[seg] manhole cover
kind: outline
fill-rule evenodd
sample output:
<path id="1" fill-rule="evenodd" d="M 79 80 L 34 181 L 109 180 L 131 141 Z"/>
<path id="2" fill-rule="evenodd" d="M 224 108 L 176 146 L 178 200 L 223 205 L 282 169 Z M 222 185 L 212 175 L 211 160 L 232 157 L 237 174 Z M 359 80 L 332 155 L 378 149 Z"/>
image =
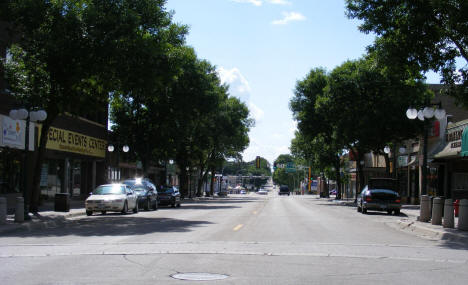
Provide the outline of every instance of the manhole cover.
<path id="1" fill-rule="evenodd" d="M 205 281 L 220 280 L 225 279 L 229 277 L 230 276 L 222 274 L 204 273 L 177 273 L 170 276 L 173 278 L 181 280 L 200 281 Z"/>

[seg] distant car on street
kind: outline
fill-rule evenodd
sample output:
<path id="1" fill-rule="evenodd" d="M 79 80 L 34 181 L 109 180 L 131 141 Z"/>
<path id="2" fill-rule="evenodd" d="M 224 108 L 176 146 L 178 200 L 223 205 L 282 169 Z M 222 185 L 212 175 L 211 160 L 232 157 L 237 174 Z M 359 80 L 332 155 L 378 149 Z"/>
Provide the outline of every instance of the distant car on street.
<path id="1" fill-rule="evenodd" d="M 240 194 L 247 194 L 246 190 L 240 190 Z"/>
<path id="2" fill-rule="evenodd" d="M 103 214 L 106 214 L 107 211 L 120 212 L 125 215 L 131 208 L 135 214 L 139 211 L 137 200 L 138 197 L 135 193 L 130 187 L 124 184 L 106 184 L 98 186 L 86 200 L 85 202 L 86 214 L 91 217 L 94 211 L 99 211 Z"/>
<path id="3" fill-rule="evenodd" d="M 177 207 L 181 207 L 180 193 L 178 188 L 174 186 L 166 186 L 159 190 L 158 194 L 159 196 L 159 204 L 162 205 L 171 205 L 173 208 L 177 206 Z"/>
<path id="4" fill-rule="evenodd" d="M 369 189 L 369 186 L 365 186 L 357 198 L 357 211 L 366 214 L 368 210 L 383 211 L 387 211 L 388 215 L 394 212 L 395 216 L 400 214 L 401 205 L 401 201 L 400 196 L 397 192 L 390 189 Z"/>
<path id="5" fill-rule="evenodd" d="M 333 189 L 329 191 L 329 195 L 337 195 L 337 190 L 335 189 Z"/>
<path id="6" fill-rule="evenodd" d="M 262 188 L 256 193 L 262 195 L 267 195 L 268 194 L 268 190 Z"/>
<path id="7" fill-rule="evenodd" d="M 288 186 L 286 185 L 281 185 L 279 191 L 279 195 L 288 195 L 288 196 L 290 195 L 290 191 Z"/>

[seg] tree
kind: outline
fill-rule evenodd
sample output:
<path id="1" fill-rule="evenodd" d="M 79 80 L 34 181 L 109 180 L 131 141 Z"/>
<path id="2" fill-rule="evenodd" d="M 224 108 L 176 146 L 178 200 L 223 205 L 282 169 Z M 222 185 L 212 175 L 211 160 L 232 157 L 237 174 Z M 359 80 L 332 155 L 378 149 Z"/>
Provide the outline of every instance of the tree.
<path id="1" fill-rule="evenodd" d="M 304 178 L 304 171 L 299 171 L 299 166 L 302 166 L 300 160 L 296 160 L 292 155 L 288 154 L 281 154 L 276 158 L 274 162 L 278 165 L 283 167 L 277 167 L 273 174 L 273 180 L 275 184 L 283 185 L 287 185 L 292 191 L 299 186 L 299 182 Z M 286 171 L 286 167 L 288 163 L 292 163 L 295 165 L 296 171 L 290 173 Z"/>
<path id="2" fill-rule="evenodd" d="M 398 142 L 413 137 L 415 133 L 419 133 L 423 130 L 420 122 L 409 122 L 405 115 L 408 106 L 420 106 L 429 99 L 430 95 L 426 85 L 417 78 L 413 78 L 410 73 L 393 73 L 384 68 L 371 56 L 355 61 L 348 61 L 336 68 L 330 73 L 329 84 L 325 95 L 320 102 L 320 107 L 326 114 L 333 114 L 331 121 L 344 147 L 350 150 L 360 162 L 364 153 L 371 151 L 380 151 L 390 142 Z M 364 183 L 361 164 L 357 163 L 358 172 L 360 179 L 360 187 Z"/>
<path id="3" fill-rule="evenodd" d="M 366 57 L 355 61 L 348 61 L 337 67 L 328 74 L 322 69 L 313 69 L 304 80 L 298 82 L 296 86 L 295 95 L 290 104 L 295 118 L 298 122 L 298 127 L 300 134 L 296 143 L 299 147 L 307 147 L 305 152 L 313 165 L 323 173 L 328 168 L 333 167 L 335 176 L 340 184 L 340 157 L 345 149 L 351 150 L 360 161 L 364 153 L 371 151 L 379 152 L 388 144 L 410 138 L 422 130 L 422 125 L 417 122 L 409 122 L 405 115 L 408 106 L 420 106 L 429 99 L 430 94 L 424 84 L 418 77 L 414 77 L 411 70 L 402 68 L 398 73 L 394 70 L 390 71 L 385 65 L 377 60 L 375 54 L 370 54 Z M 361 164 L 357 163 L 361 185 L 364 183 Z"/>
<path id="4" fill-rule="evenodd" d="M 175 35 L 171 41 L 183 41 L 184 28 L 171 24 L 171 14 L 164 9 L 165 0 L 119 0 L 113 1 L 97 0 L 93 1 L 67 0 L 46 1 L 42 0 L 8 0 L 1 6 L 0 19 L 10 23 L 15 37 L 15 45 L 11 46 L 12 60 L 6 63 L 7 80 L 13 93 L 21 103 L 27 106 L 42 108 L 49 114 L 42 125 L 41 138 L 36 161 L 32 189 L 31 211 L 36 212 L 38 208 L 40 174 L 49 127 L 59 115 L 68 112 L 74 115 L 80 115 L 106 111 L 109 93 L 115 91 L 125 91 L 128 84 L 130 75 L 137 71 L 138 65 L 134 60 L 143 58 L 138 56 L 134 57 L 134 48 L 148 38 L 158 38 L 151 43 L 163 46 L 168 42 L 168 35 Z"/>
<path id="5" fill-rule="evenodd" d="M 415 0 L 393 1 L 353 0 L 347 0 L 347 13 L 350 18 L 356 18 L 364 21 L 359 28 L 363 33 L 375 32 L 378 37 L 370 50 L 378 53 L 381 59 L 387 62 L 389 68 L 397 68 L 401 65 L 412 65 L 417 73 L 433 70 L 442 74 L 443 82 L 450 87 L 451 94 L 468 108 L 468 71 L 467 67 L 468 57 L 468 2 L 464 0 Z M 462 61 L 461 67 L 457 71 L 456 64 L 457 59 Z"/>
<path id="6" fill-rule="evenodd" d="M 341 189 L 340 173 L 340 156 L 345 144 L 341 139 L 337 132 L 334 122 L 334 114 L 329 112 L 319 104 L 326 96 L 327 88 L 329 84 L 329 76 L 324 68 L 315 68 L 310 71 L 304 79 L 297 82 L 294 92 L 295 96 L 291 99 L 290 108 L 293 112 L 293 116 L 297 120 L 299 132 L 296 135 L 291 147 L 292 153 L 304 158 L 315 171 L 317 173 L 325 173 L 326 169 L 333 167 L 338 174 L 337 176 L 338 189 Z M 341 194 L 339 191 L 336 199 L 341 199 Z"/>

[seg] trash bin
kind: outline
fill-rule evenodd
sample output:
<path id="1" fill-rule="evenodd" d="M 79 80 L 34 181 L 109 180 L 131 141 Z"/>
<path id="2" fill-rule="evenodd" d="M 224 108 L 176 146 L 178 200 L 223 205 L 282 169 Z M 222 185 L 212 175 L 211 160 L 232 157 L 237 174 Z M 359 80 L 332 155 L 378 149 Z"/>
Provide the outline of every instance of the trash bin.
<path id="1" fill-rule="evenodd" d="M 70 208 L 70 201 L 69 194 L 67 193 L 57 193 L 56 195 L 55 193 L 55 198 L 54 211 L 61 212 L 69 212 Z"/>

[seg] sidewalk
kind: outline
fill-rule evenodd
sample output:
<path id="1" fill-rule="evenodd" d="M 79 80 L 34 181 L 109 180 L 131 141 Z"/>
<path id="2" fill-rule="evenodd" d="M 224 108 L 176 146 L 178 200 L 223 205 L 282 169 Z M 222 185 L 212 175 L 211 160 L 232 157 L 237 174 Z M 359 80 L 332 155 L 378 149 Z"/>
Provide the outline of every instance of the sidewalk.
<path id="1" fill-rule="evenodd" d="M 70 208 L 69 212 L 58 212 L 54 211 L 54 201 L 45 201 L 39 208 L 39 212 L 36 214 L 30 214 L 31 220 L 26 221 L 19 223 L 14 222 L 15 214 L 7 215 L 6 224 L 0 224 L 0 236 L 5 233 L 22 229 L 31 230 L 48 228 L 56 226 L 66 221 L 67 218 L 83 215 L 85 215 L 84 200 L 80 200 L 70 199 Z"/>
<path id="2" fill-rule="evenodd" d="M 432 225 L 431 222 L 420 222 L 418 219 L 420 212 L 420 205 L 407 205 L 402 205 L 400 218 L 394 223 L 385 223 L 391 227 L 403 231 L 411 232 L 418 235 L 423 236 L 427 238 L 468 244 L 468 231 L 457 230 L 458 221 L 458 217 L 455 217 L 454 222 L 454 228 L 445 228 L 441 225 Z M 336 200 L 332 198 L 328 198 L 328 202 L 337 203 L 344 206 L 355 206 L 354 199 L 350 199 Z"/>

